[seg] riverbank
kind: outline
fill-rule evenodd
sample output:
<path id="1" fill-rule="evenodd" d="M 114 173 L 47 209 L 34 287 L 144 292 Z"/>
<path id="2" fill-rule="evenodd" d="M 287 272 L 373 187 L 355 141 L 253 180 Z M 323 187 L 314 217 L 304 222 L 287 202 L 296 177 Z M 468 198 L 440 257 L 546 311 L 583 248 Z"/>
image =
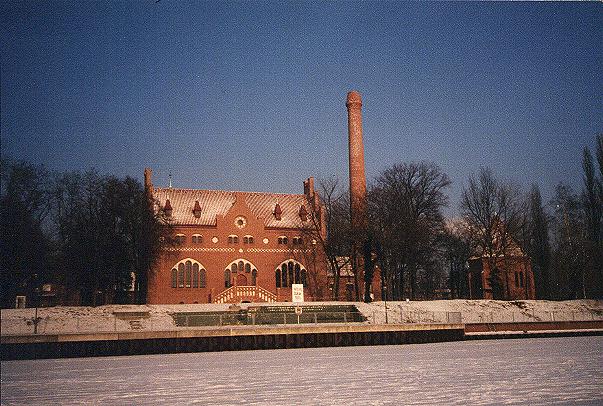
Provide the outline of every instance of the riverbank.
<path id="1" fill-rule="evenodd" d="M 543 301 L 444 300 L 433 301 L 386 302 L 376 302 L 368 304 L 360 302 L 306 302 L 303 306 L 355 305 L 365 318 L 367 324 L 446 323 L 490 323 L 564 321 L 586 321 L 603 320 L 603 300 Z M 41 308 L 37 311 L 38 322 L 34 324 L 35 316 L 35 309 L 2 309 L 0 313 L 1 335 L 24 335 L 33 334 L 35 329 L 37 334 L 71 334 L 108 332 L 185 330 L 189 327 L 178 326 L 173 316 L 177 314 L 201 314 L 213 312 L 227 312 L 231 305 L 227 304 L 189 304 L 185 305 L 114 305 L 94 307 L 63 307 Z M 241 304 L 239 308 L 262 307 L 291 306 L 291 303 L 255 303 L 251 304 Z M 294 318 L 288 322 L 296 323 Z"/>
<path id="2" fill-rule="evenodd" d="M 39 309 L 37 326 L 31 309 L 2 310 L 2 359 L 27 359 L 241 350 L 423 343 L 482 339 L 603 335 L 603 310 L 601 301 L 542 302 L 538 301 L 508 302 L 455 300 L 457 301 L 417 302 L 364 303 L 307 303 L 296 308 L 289 303 L 274 304 L 216 305 L 114 306 Z"/>

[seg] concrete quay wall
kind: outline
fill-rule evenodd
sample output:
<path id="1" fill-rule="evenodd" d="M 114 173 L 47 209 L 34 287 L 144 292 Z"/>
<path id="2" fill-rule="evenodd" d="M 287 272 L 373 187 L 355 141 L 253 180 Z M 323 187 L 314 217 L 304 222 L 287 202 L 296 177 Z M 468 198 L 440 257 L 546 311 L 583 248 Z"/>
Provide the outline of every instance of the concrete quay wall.
<path id="1" fill-rule="evenodd" d="M 1 335 L 0 357 L 3 360 L 153 354 L 218 351 L 344 346 L 407 344 L 484 339 L 505 339 L 594 335 L 603 335 L 603 321 L 591 321 L 445 324 L 359 324 L 296 325 L 207 327 L 157 331 L 106 332 L 65 334 Z"/>
<path id="2" fill-rule="evenodd" d="M 459 324 L 409 325 L 359 325 L 288 326 L 211 328 L 164 331 L 149 331 L 118 333 L 31 335 L 23 336 L 1 336 L 1 360 L 126 355 L 240 350 L 369 345 L 427 343 L 464 340 L 464 326 Z"/>

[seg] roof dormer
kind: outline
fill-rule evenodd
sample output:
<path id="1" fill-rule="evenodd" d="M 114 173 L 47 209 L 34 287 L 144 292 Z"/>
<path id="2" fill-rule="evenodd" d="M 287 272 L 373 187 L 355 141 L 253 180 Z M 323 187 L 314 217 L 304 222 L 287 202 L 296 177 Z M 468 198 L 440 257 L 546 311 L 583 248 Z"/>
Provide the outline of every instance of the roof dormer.
<path id="1" fill-rule="evenodd" d="M 199 218 L 201 215 L 201 207 L 198 200 L 195 200 L 195 204 L 193 210 L 194 217 Z"/>
<path id="2" fill-rule="evenodd" d="M 282 218 L 282 210 L 278 202 L 277 202 L 274 209 L 274 215 L 276 220 L 281 220 Z"/>
<path id="3" fill-rule="evenodd" d="M 172 215 L 173 209 L 172 207 L 169 199 L 166 199 L 165 206 L 164 204 L 163 210 L 165 215 L 169 217 L 173 216 Z"/>

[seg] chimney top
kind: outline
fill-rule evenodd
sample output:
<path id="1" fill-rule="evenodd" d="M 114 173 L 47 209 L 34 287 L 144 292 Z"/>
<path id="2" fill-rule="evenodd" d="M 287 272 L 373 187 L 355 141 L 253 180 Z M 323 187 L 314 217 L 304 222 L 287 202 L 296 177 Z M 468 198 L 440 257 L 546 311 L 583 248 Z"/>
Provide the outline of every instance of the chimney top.
<path id="1" fill-rule="evenodd" d="M 362 105 L 362 100 L 361 96 L 359 92 L 354 90 L 355 91 L 350 91 L 347 95 L 347 97 L 346 106 L 355 105 L 363 106 Z"/>

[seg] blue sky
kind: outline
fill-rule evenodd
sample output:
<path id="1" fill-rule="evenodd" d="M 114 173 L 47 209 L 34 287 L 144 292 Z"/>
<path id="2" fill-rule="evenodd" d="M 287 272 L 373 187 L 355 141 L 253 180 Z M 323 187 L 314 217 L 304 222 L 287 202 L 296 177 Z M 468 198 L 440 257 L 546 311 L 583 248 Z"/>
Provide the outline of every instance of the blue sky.
<path id="1" fill-rule="evenodd" d="M 191 2 L 146 0 L 109 2 L 1 2 L 1 115 L 2 155 L 43 163 L 56 170 L 97 168 L 100 172 L 142 179 L 143 168 L 150 165 L 157 185 L 166 185 L 169 172 L 176 187 L 301 193 L 303 178 L 337 176 L 347 183 L 346 92 L 355 89 L 362 92 L 366 167 L 369 179 L 396 162 L 428 160 L 438 163 L 452 179 L 450 214 L 455 212 L 462 186 L 480 166 L 490 165 L 498 176 L 528 187 L 538 182 L 546 199 L 560 180 L 581 188 L 581 152 L 584 146 L 594 147 L 594 135 L 603 131 L 603 7 L 600 2 L 580 3 L 270 2 Z"/>

